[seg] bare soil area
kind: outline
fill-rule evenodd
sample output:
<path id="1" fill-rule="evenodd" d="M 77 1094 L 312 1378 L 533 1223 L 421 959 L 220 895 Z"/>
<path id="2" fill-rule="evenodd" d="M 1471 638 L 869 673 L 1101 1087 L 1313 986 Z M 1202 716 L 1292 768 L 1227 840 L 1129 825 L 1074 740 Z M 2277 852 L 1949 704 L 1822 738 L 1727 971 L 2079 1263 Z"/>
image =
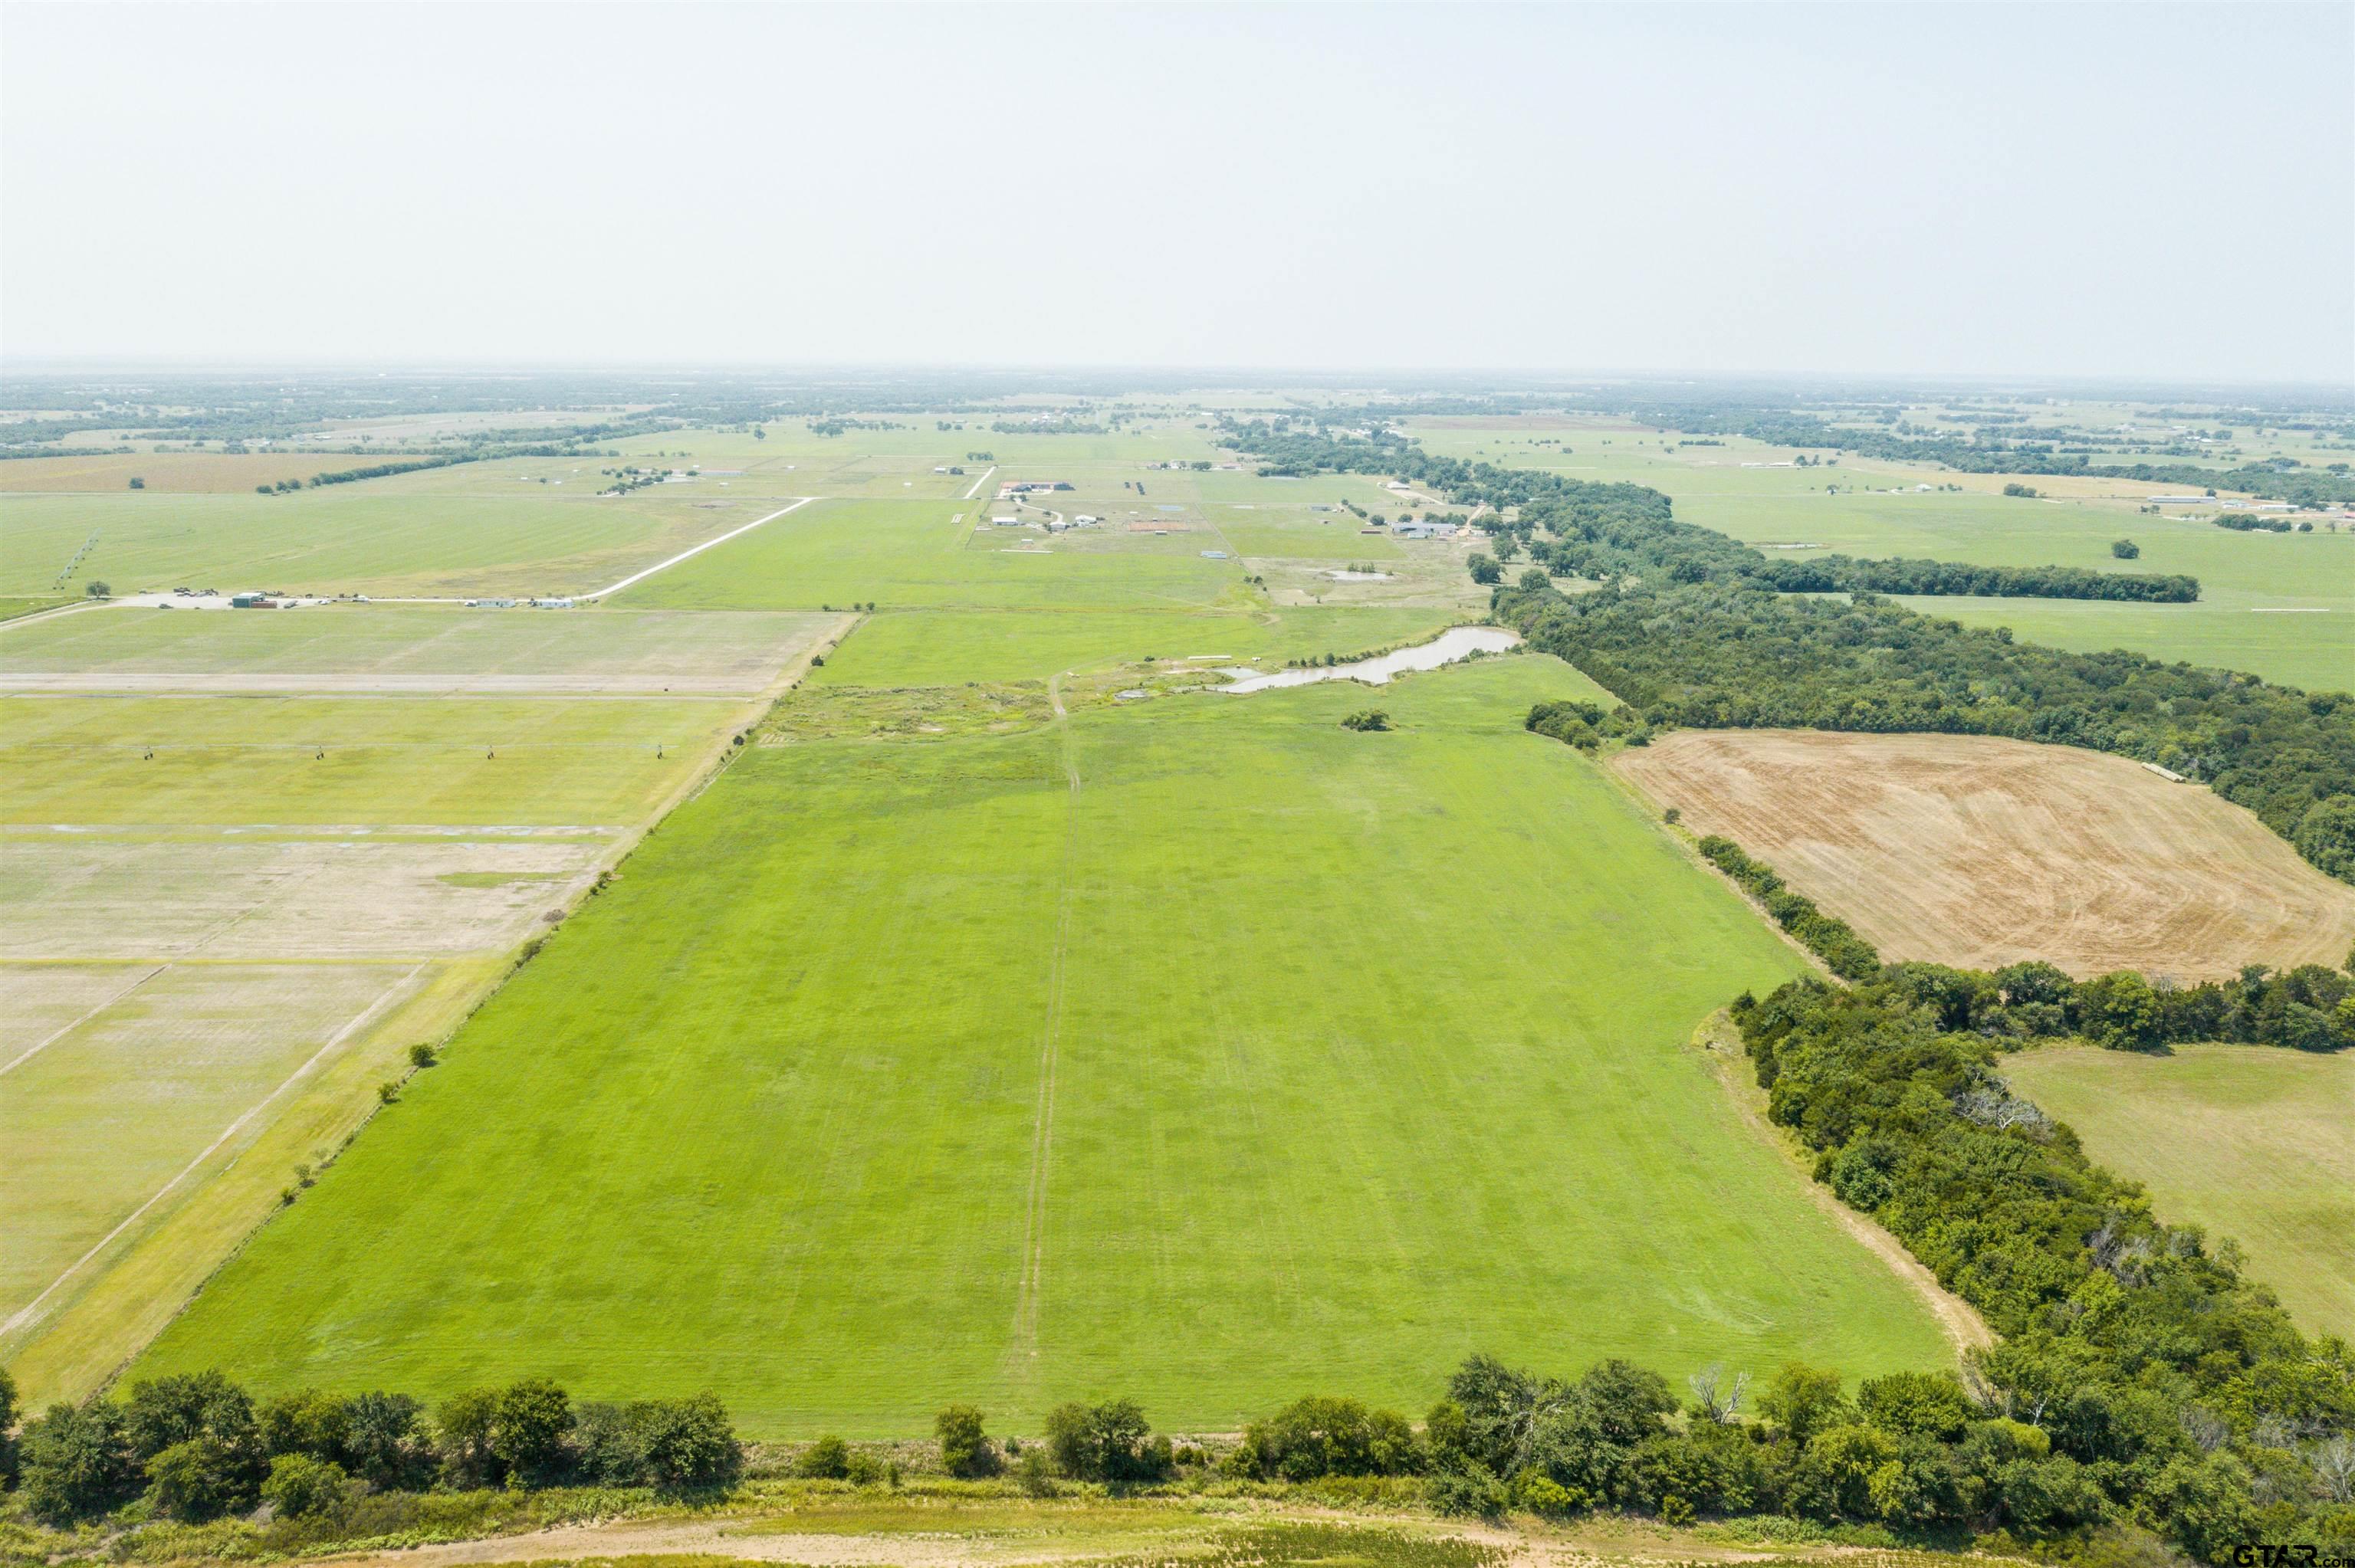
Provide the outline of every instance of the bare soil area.
<path id="1" fill-rule="evenodd" d="M 1693 832 L 1728 835 L 1875 943 L 1885 957 L 1984 968 L 2041 958 L 2080 975 L 2126 968 L 2187 980 L 2228 977 L 2244 964 L 2338 963 L 2355 941 L 2355 889 L 2321 874 L 2253 815 L 2196 785 L 2169 782 L 2130 760 L 2079 749 L 1990 737 L 1753 730 L 1680 731 L 1620 755 L 1614 766 L 1661 807 L 1676 807 Z"/>
<path id="2" fill-rule="evenodd" d="M 8 872 L 0 881 L 0 959 L 261 959 L 298 955 L 308 959 L 453 957 L 503 948 L 524 938 L 547 912 L 565 903 L 613 841 L 609 834 L 409 837 L 242 834 L 225 831 L 158 842 L 92 835 L 13 835 L 7 840 Z"/>

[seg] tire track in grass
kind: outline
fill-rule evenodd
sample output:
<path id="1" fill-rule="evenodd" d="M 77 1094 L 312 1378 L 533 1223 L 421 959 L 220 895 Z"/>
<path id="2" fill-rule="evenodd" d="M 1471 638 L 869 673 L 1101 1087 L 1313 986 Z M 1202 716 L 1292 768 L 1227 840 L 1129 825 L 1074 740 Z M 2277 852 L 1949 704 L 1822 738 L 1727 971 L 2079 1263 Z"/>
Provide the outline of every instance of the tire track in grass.
<path id="1" fill-rule="evenodd" d="M 1060 736 L 1069 795 L 1053 941 L 1051 947 L 1031 1150 L 1023 1269 L 1014 1320 L 1012 1382 L 1027 1383 L 1038 1354 L 1039 1308 L 1043 1287 L 1046 1210 L 1066 960 L 1072 910 L 1079 825 L 1078 799 L 1082 789 L 1066 709 L 1060 694 L 1066 671 L 1050 678 L 1049 694 Z"/>
<path id="2" fill-rule="evenodd" d="M 189 1179 L 253 1120 L 311 1073 L 346 1041 L 379 1018 L 411 992 L 415 981 L 430 966 L 421 961 L 340 1028 L 312 1055 L 275 1087 L 242 1113 L 206 1148 L 90 1249 L 63 1270 L 27 1305 L 0 1323 L 0 1334 L 9 1334 L 37 1319 L 45 1301 L 166 1197 Z"/>

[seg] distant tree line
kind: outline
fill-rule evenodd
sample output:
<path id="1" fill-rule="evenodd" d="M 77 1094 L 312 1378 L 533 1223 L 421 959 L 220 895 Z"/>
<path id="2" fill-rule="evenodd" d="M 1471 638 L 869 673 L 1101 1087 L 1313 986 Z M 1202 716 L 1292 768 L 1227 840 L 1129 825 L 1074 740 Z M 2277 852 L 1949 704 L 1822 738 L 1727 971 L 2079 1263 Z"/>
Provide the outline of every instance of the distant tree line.
<path id="1" fill-rule="evenodd" d="M 2232 512 L 2220 514 L 2211 520 L 2214 525 L 2234 531 L 2264 531 L 2284 533 L 2292 532 L 2293 524 L 2289 519 L 2277 516 L 2266 516 L 2243 512 Z"/>
<path id="2" fill-rule="evenodd" d="M 1958 434 L 1910 437 L 1838 425 L 1802 412 L 1758 410 L 1702 418 L 1697 422 L 1712 429 L 1732 427 L 1732 431 L 1772 446 L 1838 450 L 1881 460 L 1915 464 L 1941 464 L 1959 471 L 2105 478 L 2147 483 L 2234 491 L 2310 508 L 2355 502 L 2355 477 L 2281 456 L 2222 471 L 2189 463 L 2094 463 L 2085 455 L 2062 453 L 2045 444 L 2006 437 L 1970 439 Z"/>
<path id="3" fill-rule="evenodd" d="M 1837 554 L 1810 558 L 1774 560 L 1753 576 L 1782 592 L 1866 591 L 1887 594 L 2042 598 L 2176 603 L 2195 602 L 2200 594 L 2198 579 L 2190 576 L 2099 572 L 2079 567 L 2053 566 L 2029 567 L 1977 566 L 1902 558 L 1859 560 Z"/>

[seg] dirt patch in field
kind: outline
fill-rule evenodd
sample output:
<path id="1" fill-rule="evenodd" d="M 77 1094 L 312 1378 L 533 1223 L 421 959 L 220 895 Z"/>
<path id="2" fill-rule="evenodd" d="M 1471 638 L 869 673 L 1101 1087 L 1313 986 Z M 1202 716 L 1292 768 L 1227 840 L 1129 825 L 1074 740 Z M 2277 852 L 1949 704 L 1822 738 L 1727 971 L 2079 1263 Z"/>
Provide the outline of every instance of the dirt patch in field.
<path id="1" fill-rule="evenodd" d="M 2243 964 L 2337 963 L 2355 939 L 2355 890 L 2317 872 L 2253 815 L 2198 786 L 2168 782 L 2125 758 L 1993 737 L 1753 730 L 1677 732 L 1617 758 L 1618 770 L 1698 833 L 1724 833 L 1857 928 L 1892 959 L 1927 959 L 1977 969 L 2042 958 L 2080 975 L 2128 967 L 2187 980 L 2229 976 Z"/>
<path id="2" fill-rule="evenodd" d="M 6 840 L 7 870 L 0 878 L 0 959 L 322 959 L 455 957 L 518 942 L 568 898 L 612 842 L 610 835 L 408 838 L 247 837 L 225 831 L 156 843 L 89 835 L 13 835 Z"/>

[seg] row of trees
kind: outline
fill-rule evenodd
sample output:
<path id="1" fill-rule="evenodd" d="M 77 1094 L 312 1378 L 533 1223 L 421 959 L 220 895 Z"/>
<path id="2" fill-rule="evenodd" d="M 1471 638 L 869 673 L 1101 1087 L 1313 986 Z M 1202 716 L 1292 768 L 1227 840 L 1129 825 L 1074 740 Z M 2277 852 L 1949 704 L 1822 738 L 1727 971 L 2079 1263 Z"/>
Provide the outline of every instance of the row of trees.
<path id="1" fill-rule="evenodd" d="M 457 1393 L 430 1411 L 408 1394 L 370 1393 L 346 1398 L 304 1390 L 261 1403 L 216 1372 L 152 1379 L 133 1385 L 126 1399 L 56 1404 L 27 1425 L 8 1463 L 36 1519 L 63 1527 L 143 1499 L 157 1517 L 190 1522 L 250 1511 L 266 1499 L 290 1517 L 333 1512 L 358 1492 L 562 1485 L 648 1486 L 672 1492 L 723 1487 L 741 1474 L 743 1451 L 716 1395 L 576 1405 L 560 1387 L 540 1379 Z M 0 1408 L 0 1432 L 12 1413 Z"/>
<path id="2" fill-rule="evenodd" d="M 2059 566 L 2027 567 L 1976 566 L 1906 558 L 1859 559 L 1835 554 L 1813 558 L 1772 561 L 1752 575 L 1781 592 L 1864 591 L 1892 594 L 2027 597 L 2144 602 L 2187 603 L 2199 599 L 2199 579 L 2182 574 L 2111 573 Z"/>
<path id="3" fill-rule="evenodd" d="M 1729 838 L 1710 834 L 1699 840 L 1699 852 L 1756 898 L 1781 927 L 1823 960 L 1832 972 L 1845 979 L 1859 980 L 1877 973 L 1881 966 L 1877 949 L 1845 922 L 1821 910 L 1811 899 L 1789 888 L 1775 871 L 1751 857 Z"/>

